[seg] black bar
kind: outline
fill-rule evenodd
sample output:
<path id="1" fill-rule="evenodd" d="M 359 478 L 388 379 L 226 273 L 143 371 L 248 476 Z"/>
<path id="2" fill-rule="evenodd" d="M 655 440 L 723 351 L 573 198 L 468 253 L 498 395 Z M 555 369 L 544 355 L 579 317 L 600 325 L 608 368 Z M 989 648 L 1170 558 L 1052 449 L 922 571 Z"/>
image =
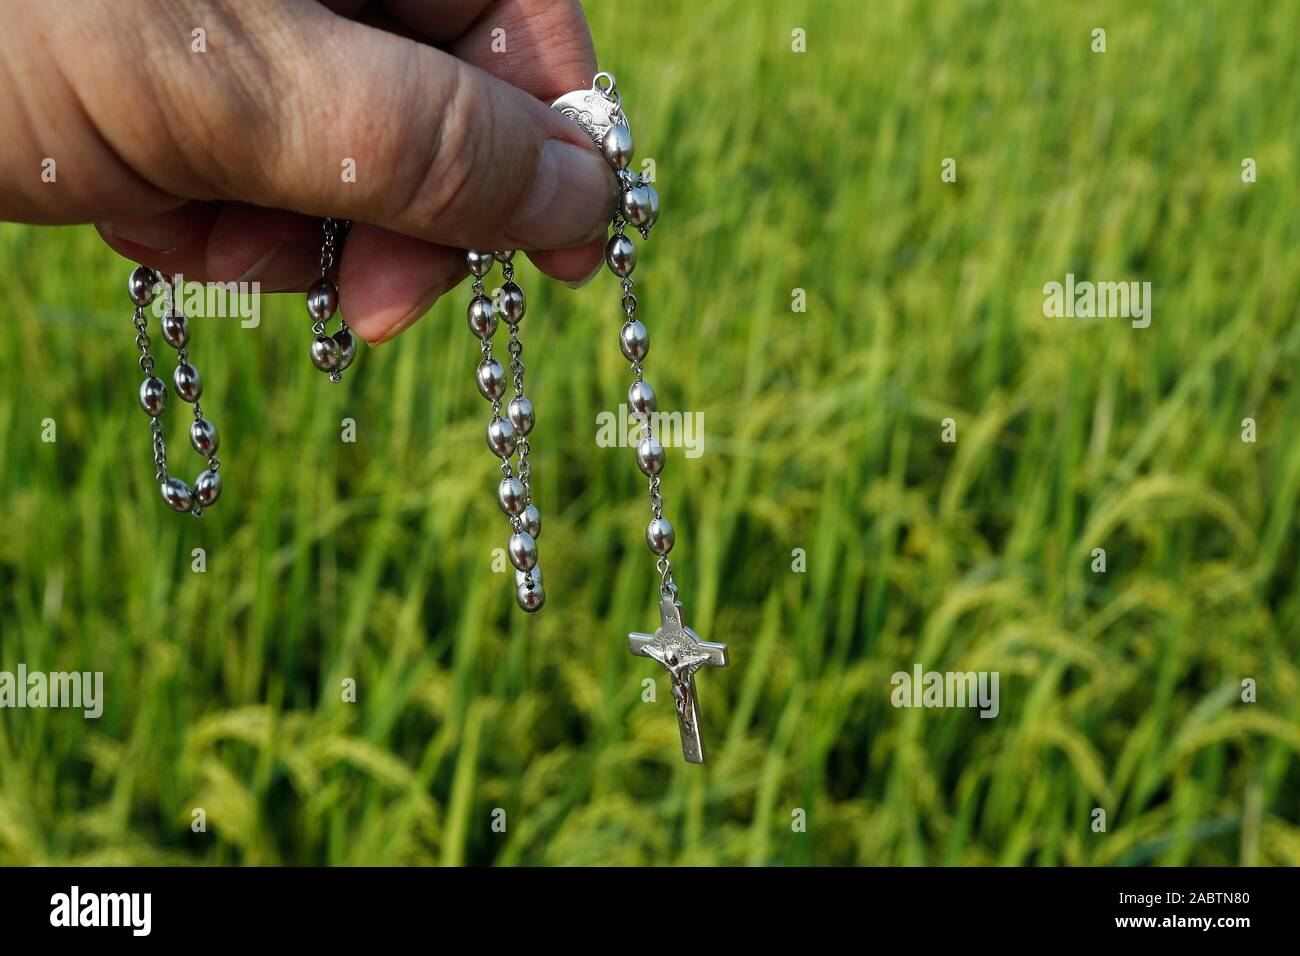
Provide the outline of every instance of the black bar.
<path id="1" fill-rule="evenodd" d="M 1041 939 L 1045 932 L 1060 938 L 1206 939 L 1222 946 L 1260 929 L 1275 935 L 1295 925 L 1297 872 L 1283 869 L 705 869 L 314 869 L 198 868 L 180 869 L 56 868 L 0 870 L 0 906 L 6 943 L 28 938 L 142 939 L 214 945 L 276 940 L 333 945 L 408 937 L 441 946 L 498 943 L 507 938 L 589 941 L 611 920 L 625 933 L 671 945 L 682 934 L 695 941 L 718 931 L 722 942 L 767 938 L 783 927 L 819 947 L 841 932 L 867 939 L 911 933 L 920 941 Z M 78 897 L 77 919 L 119 914 L 116 927 L 56 926 L 51 922 L 71 923 L 73 886 Z M 135 933 L 144 927 L 144 901 L 100 894 L 148 894 L 148 935 Z"/>

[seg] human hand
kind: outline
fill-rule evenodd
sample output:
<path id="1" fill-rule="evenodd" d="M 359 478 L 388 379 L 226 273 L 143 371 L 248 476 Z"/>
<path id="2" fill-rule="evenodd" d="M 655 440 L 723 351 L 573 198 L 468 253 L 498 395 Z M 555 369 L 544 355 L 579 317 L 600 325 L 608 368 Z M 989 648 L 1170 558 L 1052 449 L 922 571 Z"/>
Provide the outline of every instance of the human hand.
<path id="1" fill-rule="evenodd" d="M 614 204 L 615 178 L 580 129 L 545 105 L 566 91 L 587 86 L 596 69 L 592 42 L 578 0 L 81 0 L 52 4 L 43 0 L 0 0 L 0 61 L 14 80 L 0 89 L 0 218 L 39 223 L 95 222 L 108 245 L 129 259 L 196 281 L 259 281 L 264 291 L 301 290 L 319 274 L 320 216 L 355 219 L 340 265 L 342 310 L 352 328 L 371 344 L 386 340 L 412 323 L 465 276 L 462 248 L 526 249 L 540 270 L 570 283 L 588 278 L 600 265 L 605 227 Z M 57 164 L 53 183 L 40 175 L 47 157 Z M 206 52 L 193 51 L 195 29 L 203 29 Z M 355 181 L 344 181 L 344 162 L 355 162 Z M 505 38 L 505 52 L 493 52 L 493 36 Z"/>

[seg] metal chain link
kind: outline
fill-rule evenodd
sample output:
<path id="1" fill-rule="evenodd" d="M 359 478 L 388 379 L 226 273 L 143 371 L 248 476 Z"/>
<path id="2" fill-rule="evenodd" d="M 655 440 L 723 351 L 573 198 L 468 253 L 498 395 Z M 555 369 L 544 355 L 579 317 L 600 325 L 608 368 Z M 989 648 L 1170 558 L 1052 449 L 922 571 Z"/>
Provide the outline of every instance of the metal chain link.
<path id="1" fill-rule="evenodd" d="M 329 218 L 325 218 L 323 222 L 323 240 L 320 261 L 320 270 L 322 278 L 328 278 L 342 244 L 352 226 L 352 220 Z"/>
<path id="2" fill-rule="evenodd" d="M 159 419 L 155 418 L 150 421 L 153 438 L 153 447 L 155 466 L 155 480 L 160 483 L 168 480 L 168 476 L 165 444 L 163 434 L 163 426 Z"/>
<path id="3" fill-rule="evenodd" d="M 629 274 L 619 282 L 622 290 L 621 303 L 624 323 L 637 320 L 638 299 L 632 290 L 634 283 Z M 664 554 L 657 559 L 656 566 L 661 579 L 659 589 L 662 598 L 676 600 L 677 590 L 672 577 L 671 560 Z M 648 478 L 648 495 L 653 519 L 663 519 L 664 503 L 660 489 L 661 481 L 659 474 Z M 640 420 L 640 435 L 645 438 L 654 438 L 652 415 Z M 644 370 L 642 361 L 630 360 L 629 366 L 637 382 L 644 382 Z M 623 237 L 626 223 L 621 215 L 616 215 L 613 226 L 614 235 Z"/>
<path id="4" fill-rule="evenodd" d="M 516 397 L 523 398 L 525 367 L 522 356 L 523 352 L 523 345 L 519 337 L 519 323 L 506 322 L 510 337 L 506 348 L 511 358 L 509 368 Z M 531 448 L 528 438 L 521 433 L 516 444 L 516 451 L 518 459 L 517 472 L 519 479 L 525 490 L 525 503 L 532 504 L 531 468 L 528 458 Z M 515 271 L 512 259 L 502 263 L 503 284 L 514 282 Z M 523 519 L 517 516 L 511 521 L 517 532 L 523 530 Z"/>
<path id="5" fill-rule="evenodd" d="M 176 287 L 175 276 L 159 273 L 163 290 L 163 314 L 166 315 L 173 311 L 178 311 L 176 304 Z M 177 350 L 177 367 L 188 364 L 189 358 L 188 343 Z M 189 512 L 196 517 L 201 517 L 203 513 L 203 506 L 195 499 Z M 162 427 L 160 420 L 154 420 L 158 427 L 155 433 L 155 442 L 156 448 L 161 442 Z M 198 405 L 197 399 L 193 404 Z"/>
<path id="6" fill-rule="evenodd" d="M 343 244 L 353 224 L 351 220 L 326 217 L 323 221 L 322 226 L 323 237 L 320 261 L 321 280 L 329 281 L 331 270 L 335 272 L 333 283 L 336 291 L 339 285 L 336 265 L 336 261 L 341 254 Z M 313 335 L 319 338 L 326 335 L 327 321 L 315 321 L 312 326 Z M 338 383 L 342 381 L 343 368 L 336 368 L 328 371 L 331 382 Z M 346 332 L 351 330 L 345 318 L 340 315 L 340 332 Z"/>
<path id="7" fill-rule="evenodd" d="M 525 395 L 525 368 L 519 327 L 526 311 L 521 289 L 516 285 L 512 251 L 490 252 L 468 251 L 466 256 L 472 276 L 471 327 L 480 340 L 480 389 L 491 403 L 492 416 L 489 422 L 489 445 L 499 457 L 502 482 L 497 495 L 512 532 L 509 557 L 516 568 L 516 600 L 525 611 L 536 612 L 545 602 L 534 536 L 539 533 L 539 520 L 533 500 L 529 457 L 531 446 L 526 436 L 531 427 L 531 413 Z M 505 371 L 493 356 L 492 336 L 502 319 L 508 328 L 509 380 L 514 385 L 514 397 L 504 419 L 502 409 L 506 381 Z M 494 263 L 501 263 L 503 284 L 491 300 L 485 295 L 484 282 Z M 487 321 L 482 300 L 490 302 L 491 321 Z M 502 426 L 514 434 L 506 441 Z M 515 495 L 516 482 L 521 494 Z"/>
<path id="8" fill-rule="evenodd" d="M 486 297 L 485 293 L 484 276 L 474 276 L 472 284 L 472 292 L 474 297 Z M 493 357 L 492 342 L 490 338 L 480 339 L 480 350 L 483 361 L 491 360 Z M 503 458 L 499 467 L 504 479 L 513 477 L 513 466 L 508 458 Z M 500 400 L 494 398 L 491 402 L 492 412 L 492 420 L 500 419 Z"/>
<path id="9" fill-rule="evenodd" d="M 146 377 L 140 392 L 142 406 L 150 416 L 151 441 L 155 466 L 155 480 L 159 483 L 164 498 L 173 509 L 201 517 L 205 508 L 217 501 L 221 492 L 220 478 L 215 475 L 221 465 L 214 453 L 219 439 L 214 426 L 204 418 L 198 399 L 202 383 L 190 364 L 188 320 L 179 309 L 179 286 L 177 277 L 141 265 L 131 275 L 131 296 L 135 304 L 132 321 L 135 332 L 135 344 L 140 353 L 138 365 Z M 202 444 L 213 445 L 205 456 L 209 465 L 192 487 L 169 473 L 163 420 L 167 396 L 172 393 L 192 405 L 195 426 L 191 426 L 191 441 L 197 452 Z M 177 352 L 177 374 L 173 375 L 172 392 L 156 374 L 156 362 L 148 329 L 146 306 L 162 306 L 163 319 L 162 336 Z M 182 368 L 187 369 L 184 379 L 179 373 Z M 156 383 L 154 388 L 146 389 L 145 384 Z"/>
<path id="10" fill-rule="evenodd" d="M 601 72 L 594 77 L 592 88 L 612 105 L 609 113 L 611 122 L 626 125 L 627 121 L 621 105 L 621 97 L 612 74 Z M 637 321 L 638 298 L 633 291 L 633 282 L 630 272 L 619 280 L 622 292 L 620 302 L 625 322 Z M 660 593 L 662 598 L 676 600 L 677 590 L 672 578 L 670 559 L 665 554 L 658 557 L 656 564 L 660 577 Z M 663 500 L 660 475 L 649 476 L 648 491 L 653 519 L 663 519 Z M 649 185 L 646 179 L 628 168 L 615 166 L 614 170 L 621 191 Z M 617 239 L 625 239 L 628 221 L 620 208 L 613 216 L 611 245 Z M 644 369 L 642 360 L 628 358 L 635 382 L 644 382 Z M 654 438 L 651 414 L 640 421 L 640 434 L 644 439 Z M 650 223 L 635 227 L 644 239 L 649 237 Z"/>
<path id="11" fill-rule="evenodd" d="M 136 306 L 133 318 L 133 326 L 136 332 L 135 345 L 141 354 L 138 363 L 147 378 L 152 377 L 155 365 L 155 361 L 151 351 L 151 340 L 147 330 L 147 320 L 143 306 Z M 158 417 L 151 417 L 152 442 L 155 468 L 155 480 L 160 483 L 169 479 L 163 425 Z"/>

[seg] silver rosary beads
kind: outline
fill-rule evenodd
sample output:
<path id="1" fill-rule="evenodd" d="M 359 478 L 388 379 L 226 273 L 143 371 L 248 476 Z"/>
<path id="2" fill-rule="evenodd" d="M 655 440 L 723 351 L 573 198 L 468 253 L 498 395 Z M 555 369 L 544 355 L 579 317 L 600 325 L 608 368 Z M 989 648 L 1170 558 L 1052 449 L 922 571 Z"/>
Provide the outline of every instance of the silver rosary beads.
<path id="1" fill-rule="evenodd" d="M 684 758 L 691 763 L 705 763 L 705 751 L 700 726 L 695 674 L 703 666 L 727 666 L 727 645 L 702 641 L 685 623 L 668 555 L 676 541 L 675 530 L 663 515 L 664 505 L 660 487 L 666 452 L 654 433 L 656 394 L 644 377 L 643 364 L 649 349 L 648 329 L 638 318 L 632 276 L 637 263 L 637 249 L 625 232 L 630 225 L 646 240 L 659 215 L 659 197 L 650 182 L 629 168 L 633 152 L 632 136 L 613 75 L 598 72 L 590 89 L 565 94 L 552 105 L 587 131 L 619 179 L 620 201 L 612 220 L 612 235 L 606 247 L 606 264 L 620 282 L 623 319 L 619 344 L 635 378 L 626 395 L 630 411 L 641 427 L 636 454 L 637 465 L 647 479 L 651 514 L 645 536 L 648 547 L 656 555 L 661 624 L 653 634 L 631 633 L 628 642 L 632 654 L 653 659 L 667 670 L 675 703 Z"/>
<path id="2" fill-rule="evenodd" d="M 146 376 L 139 389 L 140 404 L 151 420 L 155 473 L 163 499 L 174 510 L 199 516 L 221 496 L 222 483 L 216 451 L 219 445 L 219 435 L 214 425 L 204 417 L 199 401 L 203 388 L 200 375 L 189 361 L 190 326 L 177 301 L 174 278 L 162 275 L 145 266 L 139 266 L 130 274 L 128 293 L 135 306 L 133 323 L 136 333 L 136 347 L 140 351 L 139 366 Z M 192 405 L 194 420 L 190 427 L 191 444 L 198 453 L 207 459 L 207 467 L 196 479 L 192 488 L 183 480 L 169 475 L 161 417 L 167 404 L 168 390 L 162 379 L 154 375 L 155 360 L 151 352 L 145 310 L 155 299 L 160 285 L 164 296 L 164 312 L 161 322 L 162 336 L 177 352 L 177 365 L 173 374 L 173 387 L 178 397 Z"/>
<path id="3" fill-rule="evenodd" d="M 339 298 L 338 290 L 330 275 L 341 250 L 341 246 L 351 226 L 351 221 L 326 218 L 323 224 L 324 235 L 320 263 L 321 276 L 309 287 L 306 300 L 307 310 L 313 321 L 312 330 L 315 337 L 310 346 L 310 358 L 315 367 L 329 374 L 331 381 L 337 383 L 341 381 L 343 371 L 351 365 L 356 355 L 357 342 L 345 320 L 340 319 L 340 329 L 331 336 L 326 333 L 327 324 L 337 311 Z"/>
<path id="4" fill-rule="evenodd" d="M 702 641 L 684 622 L 669 555 L 676 541 L 675 531 L 666 517 L 660 487 L 666 452 L 654 433 L 656 394 L 645 378 L 643 364 L 649 349 L 648 329 L 638 318 L 632 275 L 637 262 L 637 249 L 626 233 L 629 225 L 646 240 L 659 215 L 659 197 L 649 181 L 629 169 L 634 144 L 613 75 L 599 72 L 590 88 L 565 94 L 551 105 L 585 130 L 615 172 L 621 196 L 611 221 L 612 233 L 605 250 L 605 263 L 620 281 L 622 322 L 619 344 L 635 378 L 626 395 L 630 411 L 641 426 L 635 461 L 647 479 L 651 516 L 644 539 L 656 557 L 661 623 L 653 634 L 633 632 L 628 636 L 631 653 L 658 661 L 669 673 L 684 756 L 689 763 L 703 763 L 705 759 L 694 674 L 704 666 L 727 666 L 727 645 Z M 513 280 L 512 253 L 467 252 L 466 260 L 474 281 L 474 296 L 468 308 L 468 324 L 480 341 L 482 357 L 477 369 L 478 390 L 493 404 L 487 432 L 488 447 L 502 460 L 498 500 L 514 530 L 506 552 L 516 569 L 516 598 L 525 611 L 539 611 L 545 600 L 535 541 L 541 525 L 531 499 L 527 436 L 535 421 L 531 403 L 524 397 L 522 351 L 517 328 L 524 315 L 523 295 Z M 506 389 L 505 371 L 492 356 L 491 340 L 500 314 L 510 330 L 511 371 L 516 394 L 502 418 L 501 401 Z M 495 260 L 502 262 L 506 281 L 495 303 L 484 294 L 483 281 Z M 509 458 L 518 450 L 518 478 Z"/>
<path id="5" fill-rule="evenodd" d="M 140 367 L 146 376 L 139 389 L 140 404 L 151 420 L 156 478 L 165 502 L 174 510 L 199 516 L 219 499 L 222 489 L 221 464 L 216 455 L 220 440 L 216 427 L 204 415 L 198 400 L 204 391 L 201 376 L 189 361 L 190 320 L 181 311 L 179 280 L 140 264 L 131 272 L 127 292 L 135 307 L 133 319 Z M 307 307 L 315 336 L 310 353 L 313 364 L 338 382 L 355 357 L 358 345 L 345 320 L 332 336 L 326 334 L 326 324 L 338 310 L 338 290 L 331 278 L 351 223 L 347 220 L 325 219 L 323 225 L 321 276 L 307 291 Z M 161 418 L 169 395 L 165 382 L 154 374 L 154 363 L 145 309 L 154 302 L 160 289 L 164 298 L 161 328 L 163 339 L 177 351 L 177 365 L 172 377 L 173 389 L 179 398 L 192 405 L 194 420 L 190 427 L 191 445 L 208 460 L 207 468 L 196 478 L 192 487 L 182 480 L 169 475 Z"/>
<path id="6" fill-rule="evenodd" d="M 684 622 L 669 555 L 676 541 L 675 531 L 665 515 L 660 481 L 666 455 L 654 432 L 656 393 L 645 379 L 643 364 L 649 349 L 649 332 L 638 317 L 632 275 L 637 263 L 637 249 L 627 234 L 629 225 L 646 240 L 659 215 L 659 198 L 650 181 L 629 169 L 634 144 L 613 75 L 603 72 L 596 75 L 591 88 L 566 94 L 551 104 L 589 135 L 618 178 L 620 198 L 611 220 L 612 233 L 605 250 L 606 265 L 620 281 L 622 315 L 619 344 L 635 378 L 626 395 L 630 411 L 641 426 L 635 461 L 647 479 L 651 516 L 644 539 L 656 557 L 661 624 L 653 634 L 629 633 L 630 652 L 656 661 L 667 670 L 676 707 L 684 758 L 693 764 L 706 761 L 694 678 L 703 666 L 727 666 L 727 645 L 702 641 Z M 471 331 L 480 340 L 481 356 L 476 373 L 479 390 L 493 406 L 487 430 L 487 445 L 502 461 L 498 501 L 513 528 L 506 553 L 516 569 L 516 598 L 524 611 L 537 612 L 545 603 L 536 543 L 541 524 L 531 494 L 527 436 L 534 423 L 533 407 L 524 394 L 524 368 L 518 330 L 525 311 L 522 292 L 513 280 L 512 252 L 470 251 L 465 256 L 474 282 L 467 317 Z M 507 388 L 506 373 L 492 355 L 492 339 L 500 317 L 505 319 L 510 335 L 511 376 L 516 391 L 503 418 L 501 404 Z M 484 293 L 484 280 L 495 260 L 502 263 L 505 283 L 494 301 Z M 518 452 L 517 473 L 510 457 Z"/>
<path id="7" fill-rule="evenodd" d="M 476 368 L 477 389 L 491 404 L 492 414 L 486 434 L 488 448 L 500 459 L 502 477 L 498 487 L 498 502 L 513 529 L 507 545 L 507 555 L 515 569 L 516 598 L 521 608 L 530 613 L 540 610 L 545 602 L 536 538 L 540 535 L 540 515 L 532 500 L 528 435 L 534 424 L 534 408 L 524 393 L 524 366 L 518 328 L 527 310 L 522 290 L 514 281 L 513 252 L 466 252 L 466 262 L 473 278 L 473 295 L 467 311 L 468 326 L 480 342 L 481 359 Z M 498 327 L 498 316 L 505 321 L 509 334 L 510 380 L 515 392 L 502 417 L 502 402 L 508 387 L 506 371 L 492 353 L 492 339 Z M 495 260 L 501 262 L 504 281 L 494 300 L 485 295 L 484 280 Z M 517 469 L 510 459 L 517 453 Z"/>
<path id="8" fill-rule="evenodd" d="M 634 655 L 652 658 L 668 671 L 676 709 L 684 758 L 692 764 L 706 762 L 694 674 L 704 666 L 727 666 L 728 656 L 726 644 L 703 642 L 684 622 L 669 555 L 676 541 L 675 530 L 664 514 L 661 479 L 666 452 L 654 432 L 657 396 L 644 376 L 644 362 L 649 350 L 649 332 L 638 317 L 632 275 L 637 263 L 637 249 L 626 233 L 629 225 L 646 240 L 659 215 L 659 196 L 649 181 L 629 168 L 634 149 L 631 131 L 613 75 L 602 71 L 595 76 L 591 88 L 567 93 L 551 105 L 579 125 L 591 138 L 618 178 L 620 199 L 611 221 L 612 234 L 605 249 L 605 264 L 620 281 L 622 322 L 619 335 L 620 347 L 635 378 L 627 393 L 628 408 L 641 427 L 636 454 L 637 465 L 647 479 L 651 516 L 644 539 L 657 560 L 660 625 L 653 634 L 629 633 L 629 648 Z"/>
<path id="9" fill-rule="evenodd" d="M 669 555 L 676 542 L 676 531 L 665 516 L 661 482 L 667 455 L 656 433 L 657 397 L 643 371 L 650 344 L 648 329 L 639 317 L 633 277 L 639 255 L 629 231 L 646 240 L 659 215 L 659 198 L 650 180 L 630 169 L 634 142 L 613 75 L 597 73 L 590 88 L 567 93 L 551 104 L 588 133 L 618 179 L 619 197 L 603 257 L 620 284 L 620 347 L 633 375 L 626 402 L 639 427 L 636 464 L 646 478 L 650 510 L 644 538 L 656 561 L 660 622 L 654 633 L 631 632 L 628 637 L 630 653 L 657 661 L 667 671 L 677 714 L 683 754 L 688 763 L 705 762 L 695 675 L 702 667 L 728 665 L 727 645 L 703 641 L 685 623 Z M 489 450 L 501 461 L 497 500 L 511 528 L 505 552 L 515 569 L 515 598 L 524 612 L 538 612 L 546 602 L 537 544 L 542 522 L 533 498 L 529 435 L 535 423 L 534 408 L 525 393 L 525 370 L 520 330 L 526 311 L 524 294 L 515 280 L 513 251 L 470 251 L 465 254 L 474 292 L 466 312 L 470 330 L 478 340 L 477 387 L 492 409 L 485 436 Z M 189 327 L 177 307 L 174 281 L 140 265 L 132 274 L 129 292 L 136 306 L 134 322 L 145 380 L 140 389 L 140 402 L 152 420 L 156 473 L 164 498 L 173 509 L 201 514 L 221 493 L 216 428 L 203 417 L 198 401 L 203 384 L 188 358 Z M 163 337 L 178 350 L 178 364 L 172 380 L 177 395 L 194 406 L 193 445 L 209 461 L 192 488 L 168 474 L 160 420 L 169 390 L 155 375 L 144 311 L 161 282 L 166 300 Z M 337 383 L 356 357 L 357 343 L 345 320 L 332 335 L 326 328 L 338 310 L 337 263 L 351 222 L 325 219 L 319 277 L 307 291 L 307 308 L 312 321 L 311 362 Z M 493 354 L 493 337 L 503 321 L 508 331 L 508 369 Z M 485 293 L 485 280 L 495 264 L 501 265 L 503 284 L 493 299 Z"/>

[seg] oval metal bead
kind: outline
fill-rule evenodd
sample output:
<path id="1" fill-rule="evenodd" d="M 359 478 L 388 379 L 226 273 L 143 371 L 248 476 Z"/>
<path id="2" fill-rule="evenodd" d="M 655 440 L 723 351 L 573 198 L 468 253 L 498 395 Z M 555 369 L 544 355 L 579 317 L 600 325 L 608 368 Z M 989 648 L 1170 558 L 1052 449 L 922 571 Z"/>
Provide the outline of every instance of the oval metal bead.
<path id="1" fill-rule="evenodd" d="M 322 277 L 313 282 L 307 291 L 306 302 L 307 310 L 312 319 L 317 322 L 328 322 L 338 310 L 338 290 L 328 278 Z"/>
<path id="2" fill-rule="evenodd" d="M 340 362 L 338 366 L 339 371 L 346 370 L 353 362 L 357 353 L 357 340 L 349 327 L 345 326 L 334 333 L 332 337 L 340 352 Z"/>
<path id="3" fill-rule="evenodd" d="M 638 381 L 632 384 L 628 392 L 628 405 L 636 417 L 644 418 L 653 413 L 656 409 L 657 402 L 655 392 L 648 382 Z"/>
<path id="4" fill-rule="evenodd" d="M 203 391 L 203 384 L 197 369 L 187 363 L 182 363 L 177 365 L 173 375 L 173 385 L 178 396 L 183 400 L 190 403 L 196 402 L 201 396 Z"/>
<path id="5" fill-rule="evenodd" d="M 472 298 L 467 311 L 467 320 L 471 330 L 478 338 L 486 340 L 492 337 L 498 327 L 498 318 L 492 302 L 488 297 L 479 295 Z"/>
<path id="6" fill-rule="evenodd" d="M 675 532 L 671 524 L 667 519 L 661 517 L 652 519 L 647 526 L 646 541 L 651 551 L 660 556 L 668 554 L 675 544 Z"/>
<path id="7" fill-rule="evenodd" d="M 516 596 L 518 603 L 524 612 L 534 613 L 541 609 L 545 602 L 545 592 L 540 584 L 536 584 L 530 590 L 525 583 L 517 588 Z"/>
<path id="8" fill-rule="evenodd" d="M 516 477 L 503 478 L 498 487 L 498 502 L 503 511 L 508 515 L 513 517 L 521 514 L 527 506 L 527 493 L 521 481 Z"/>
<path id="9" fill-rule="evenodd" d="M 208 469 L 204 471 L 197 477 L 193 489 L 193 498 L 201 505 L 205 507 L 212 505 L 219 499 L 222 489 L 222 480 L 220 472 Z"/>
<path id="10" fill-rule="evenodd" d="M 527 572 L 515 570 L 515 580 L 517 588 L 525 586 L 530 575 L 534 586 L 539 587 L 543 584 L 543 574 L 540 565 L 536 565 Z"/>
<path id="11" fill-rule="evenodd" d="M 466 262 L 470 272 L 477 277 L 483 277 L 490 271 L 495 255 L 491 252 L 475 250 L 466 250 Z"/>
<path id="12" fill-rule="evenodd" d="M 625 169 L 629 164 L 633 155 L 633 140 L 629 129 L 625 124 L 619 123 L 609 127 L 602 138 L 601 145 L 602 153 L 609 164 L 616 170 Z"/>
<path id="13" fill-rule="evenodd" d="M 187 318 L 177 310 L 171 309 L 164 314 L 161 323 L 162 335 L 165 341 L 174 348 L 178 350 L 187 346 L 190 336 Z"/>
<path id="14" fill-rule="evenodd" d="M 507 410 L 507 416 L 517 432 L 520 436 L 527 436 L 531 431 L 535 422 L 535 415 L 533 406 L 530 400 L 522 396 L 517 396 L 508 403 Z"/>
<path id="15" fill-rule="evenodd" d="M 626 277 L 631 274 L 635 267 L 637 259 L 637 251 L 635 245 L 627 236 L 616 234 L 608 241 L 605 253 L 605 259 L 608 266 L 613 273 L 621 278 Z"/>
<path id="16" fill-rule="evenodd" d="M 168 391 L 164 382 L 155 376 L 151 375 L 142 382 L 139 391 L 139 398 L 142 409 L 151 417 L 156 418 L 162 415 L 166 406 Z"/>
<path id="17" fill-rule="evenodd" d="M 526 311 L 526 305 L 523 293 L 520 287 L 514 282 L 507 282 L 502 286 L 497 295 L 497 309 L 507 323 L 513 325 L 521 321 Z"/>
<path id="18" fill-rule="evenodd" d="M 520 516 L 524 530 L 534 539 L 540 536 L 541 526 L 540 512 L 534 504 L 529 503 L 524 509 Z"/>
<path id="19" fill-rule="evenodd" d="M 128 296 L 134 304 L 141 307 L 148 306 L 155 297 L 155 288 L 159 281 L 159 277 L 157 273 L 147 266 L 139 265 L 131 272 L 128 282 Z"/>
<path id="20" fill-rule="evenodd" d="M 338 369 L 342 358 L 342 353 L 340 348 L 333 338 L 322 334 L 315 338 L 310 347 L 310 355 L 313 365 L 321 371 L 330 372 Z"/>
<path id="21" fill-rule="evenodd" d="M 648 331 L 645 325 L 638 320 L 633 319 L 623 325 L 620 334 L 620 345 L 623 353 L 629 361 L 638 362 L 644 360 L 648 353 L 649 346 Z"/>
<path id="22" fill-rule="evenodd" d="M 190 488 L 183 480 L 172 477 L 161 483 L 160 488 L 162 496 L 169 507 L 178 512 L 187 512 L 191 510 L 194 502 L 193 495 Z"/>
<path id="23" fill-rule="evenodd" d="M 488 425 L 486 437 L 489 449 L 500 458 L 508 458 L 515 450 L 517 438 L 513 427 L 508 420 L 499 417 L 491 420 Z"/>
<path id="24" fill-rule="evenodd" d="M 658 198 L 652 187 L 645 185 L 636 185 L 624 191 L 621 198 L 621 210 L 625 218 L 636 227 L 648 227 L 657 216 Z"/>
<path id="25" fill-rule="evenodd" d="M 658 439 L 652 435 L 641 439 L 636 450 L 636 459 L 639 469 L 648 476 L 653 477 L 658 475 L 662 472 L 665 462 L 665 451 Z"/>
<path id="26" fill-rule="evenodd" d="M 205 457 L 211 457 L 216 453 L 220 445 L 220 439 L 218 431 L 214 424 L 205 418 L 195 419 L 190 428 L 190 438 L 192 446 L 196 452 Z"/>
<path id="27" fill-rule="evenodd" d="M 660 200 L 657 192 L 651 185 L 647 185 L 643 187 L 647 192 L 650 206 L 648 218 L 642 227 L 648 229 L 656 223 L 660 215 Z"/>
<path id="28" fill-rule="evenodd" d="M 487 358 L 480 362 L 476 370 L 476 379 L 479 390 L 486 399 L 493 401 L 500 398 L 504 395 L 506 387 L 506 379 L 504 367 L 495 358 Z"/>
<path id="29" fill-rule="evenodd" d="M 538 551 L 535 541 L 527 532 L 517 532 L 510 537 L 507 548 L 507 554 L 514 567 L 521 571 L 528 571 L 537 563 Z"/>

